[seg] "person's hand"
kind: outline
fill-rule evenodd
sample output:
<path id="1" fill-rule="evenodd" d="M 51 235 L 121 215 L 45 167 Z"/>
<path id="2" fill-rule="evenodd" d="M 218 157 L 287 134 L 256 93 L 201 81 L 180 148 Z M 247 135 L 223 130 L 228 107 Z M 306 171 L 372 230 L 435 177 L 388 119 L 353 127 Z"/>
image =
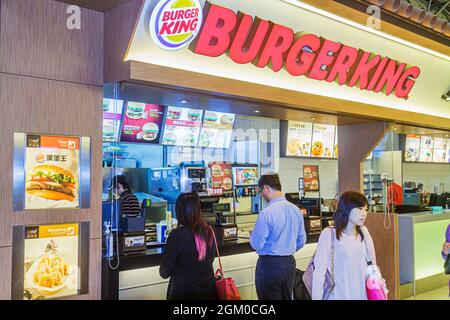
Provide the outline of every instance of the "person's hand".
<path id="1" fill-rule="evenodd" d="M 443 246 L 443 250 L 442 250 L 444 254 L 444 255 L 448 255 L 450 250 L 450 243 L 446 243 L 444 242 Z"/>

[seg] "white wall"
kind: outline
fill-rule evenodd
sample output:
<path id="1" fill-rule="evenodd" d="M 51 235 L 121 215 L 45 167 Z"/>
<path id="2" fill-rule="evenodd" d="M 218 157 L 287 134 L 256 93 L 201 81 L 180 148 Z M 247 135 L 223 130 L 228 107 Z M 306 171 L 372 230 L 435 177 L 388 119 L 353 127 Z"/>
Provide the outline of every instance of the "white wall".
<path id="1" fill-rule="evenodd" d="M 417 183 L 424 183 L 424 191 L 432 193 L 435 185 L 439 187 L 440 183 L 445 183 L 445 191 L 450 191 L 450 164 L 440 164 L 418 163 L 403 163 L 403 181 L 413 181 Z"/>

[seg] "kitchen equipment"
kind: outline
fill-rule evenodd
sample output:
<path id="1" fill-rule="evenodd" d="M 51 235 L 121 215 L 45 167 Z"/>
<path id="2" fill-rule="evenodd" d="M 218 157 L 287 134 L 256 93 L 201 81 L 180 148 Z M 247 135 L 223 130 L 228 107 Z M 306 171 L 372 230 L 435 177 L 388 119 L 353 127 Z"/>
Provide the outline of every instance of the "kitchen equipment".
<path id="1" fill-rule="evenodd" d="M 133 232 L 131 233 L 124 233 L 119 235 L 119 251 L 120 255 L 141 255 L 146 253 L 146 247 L 147 249 L 145 238 L 145 232 Z"/>
<path id="2" fill-rule="evenodd" d="M 182 193 L 189 192 L 195 192 L 201 195 L 207 195 L 207 183 L 205 161 L 194 161 L 192 162 L 182 162 L 180 165 L 181 170 L 180 173 L 180 190 Z"/>
<path id="3" fill-rule="evenodd" d="M 216 216 L 216 223 L 214 228 L 218 242 L 221 244 L 228 242 L 236 241 L 238 239 L 237 234 L 238 236 L 238 229 L 236 224 L 228 221 L 225 215 L 231 211 L 230 203 L 213 203 L 212 206 L 212 211 Z"/>

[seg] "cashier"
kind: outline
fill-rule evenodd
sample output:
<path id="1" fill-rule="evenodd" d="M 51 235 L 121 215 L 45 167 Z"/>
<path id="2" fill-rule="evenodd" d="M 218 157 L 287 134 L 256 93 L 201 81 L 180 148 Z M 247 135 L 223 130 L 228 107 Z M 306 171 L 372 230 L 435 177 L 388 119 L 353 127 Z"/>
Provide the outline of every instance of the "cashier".
<path id="1" fill-rule="evenodd" d="M 124 175 L 118 175 L 113 178 L 111 186 L 112 191 L 118 196 L 122 203 L 122 216 L 133 216 L 140 215 L 140 207 L 139 202 L 137 198 L 131 191 L 128 183 Z"/>
<path id="2" fill-rule="evenodd" d="M 386 204 L 387 208 L 393 211 L 394 206 L 401 205 L 403 204 L 403 190 L 401 186 L 396 183 L 395 182 L 386 172 L 381 175 L 381 179 L 386 188 L 387 192 L 387 199 Z"/>

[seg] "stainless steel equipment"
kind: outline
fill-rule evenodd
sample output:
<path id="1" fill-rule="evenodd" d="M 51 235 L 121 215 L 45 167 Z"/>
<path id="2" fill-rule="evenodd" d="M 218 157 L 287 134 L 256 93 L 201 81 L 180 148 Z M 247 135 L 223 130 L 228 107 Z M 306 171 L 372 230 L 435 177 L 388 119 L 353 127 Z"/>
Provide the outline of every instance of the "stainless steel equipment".
<path id="1" fill-rule="evenodd" d="M 198 162 L 184 162 L 180 164 L 181 171 L 180 172 L 180 191 L 184 193 L 187 192 L 197 192 L 200 196 L 207 195 L 207 186 L 206 167 L 204 161 L 200 161 Z"/>

